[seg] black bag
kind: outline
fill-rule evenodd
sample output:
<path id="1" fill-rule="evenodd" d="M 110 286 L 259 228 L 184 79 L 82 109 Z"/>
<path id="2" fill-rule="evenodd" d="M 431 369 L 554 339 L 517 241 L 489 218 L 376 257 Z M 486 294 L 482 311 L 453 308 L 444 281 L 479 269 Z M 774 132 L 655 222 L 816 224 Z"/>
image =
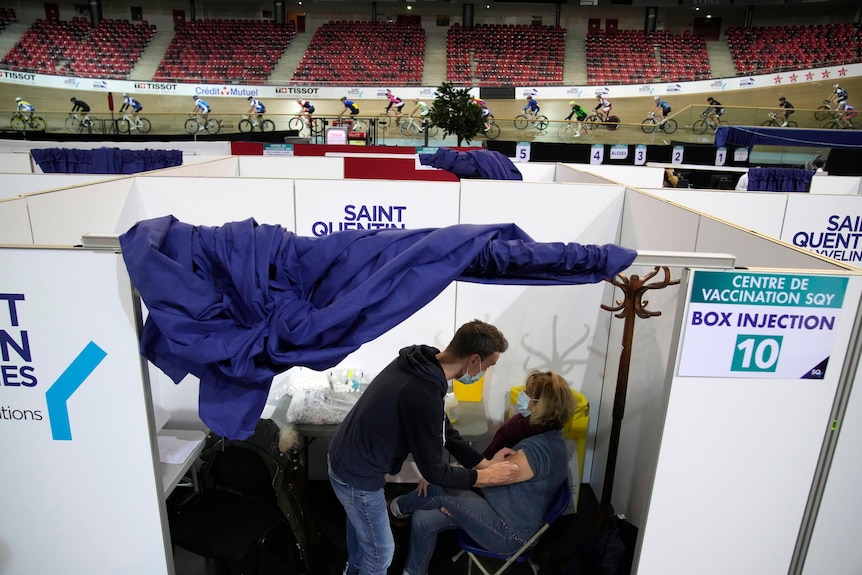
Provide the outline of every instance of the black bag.
<path id="1" fill-rule="evenodd" d="M 566 566 L 565 575 L 630 575 L 632 567 L 637 536 L 637 528 L 625 520 L 624 516 L 614 515 L 606 521 L 603 527 L 577 544 L 573 555 Z"/>

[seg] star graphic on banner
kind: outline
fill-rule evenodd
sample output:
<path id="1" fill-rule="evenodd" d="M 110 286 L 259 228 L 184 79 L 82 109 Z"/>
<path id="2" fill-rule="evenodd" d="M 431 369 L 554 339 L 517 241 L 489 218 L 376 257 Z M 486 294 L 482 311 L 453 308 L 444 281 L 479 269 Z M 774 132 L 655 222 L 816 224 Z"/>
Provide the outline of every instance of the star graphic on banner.
<path id="1" fill-rule="evenodd" d="M 776 84 L 780 84 L 782 81 L 782 76 L 778 75 L 774 78 L 774 83 Z"/>
<path id="2" fill-rule="evenodd" d="M 806 80 L 810 81 L 812 80 L 814 76 L 813 72 L 810 71 L 805 74 Z"/>
<path id="3" fill-rule="evenodd" d="M 843 67 L 838 71 L 840 77 L 845 77 L 847 73 L 847 69 Z"/>
<path id="4" fill-rule="evenodd" d="M 797 81 L 798 76 L 794 73 L 795 74 L 791 74 L 790 77 L 789 76 L 791 82 L 794 83 Z"/>
<path id="5" fill-rule="evenodd" d="M 825 70 L 821 73 L 822 75 L 822 79 L 828 79 L 830 75 L 830 74 L 829 70 Z"/>

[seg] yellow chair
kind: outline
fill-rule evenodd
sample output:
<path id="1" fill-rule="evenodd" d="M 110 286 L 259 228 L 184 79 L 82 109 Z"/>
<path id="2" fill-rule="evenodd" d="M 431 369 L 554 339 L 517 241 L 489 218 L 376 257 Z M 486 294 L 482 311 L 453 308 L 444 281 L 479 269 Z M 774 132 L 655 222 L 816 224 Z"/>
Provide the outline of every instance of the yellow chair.
<path id="1" fill-rule="evenodd" d="M 588 399 L 578 391 L 571 389 L 576 401 L 576 408 L 573 417 L 563 429 L 563 435 L 565 439 L 575 441 L 578 453 L 578 472 L 577 491 L 573 501 L 574 508 L 577 509 L 584 466 L 587 436 L 589 424 L 589 411 L 590 407 Z M 510 387 L 507 419 L 517 412 L 517 399 L 519 394 L 526 389 L 525 385 Z"/>

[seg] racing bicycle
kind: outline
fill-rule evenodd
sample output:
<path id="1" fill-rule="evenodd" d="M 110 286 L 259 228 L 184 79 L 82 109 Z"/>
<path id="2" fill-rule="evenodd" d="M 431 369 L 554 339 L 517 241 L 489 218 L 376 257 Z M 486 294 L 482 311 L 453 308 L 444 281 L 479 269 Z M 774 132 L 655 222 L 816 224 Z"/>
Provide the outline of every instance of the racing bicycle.
<path id="1" fill-rule="evenodd" d="M 318 136 L 323 133 L 323 121 L 317 118 L 305 116 L 301 114 L 298 114 L 289 120 L 288 125 L 288 129 L 300 132 L 307 127 L 312 135 Z M 274 123 L 270 120 L 263 120 L 261 124 L 262 131 L 271 131 L 275 128 Z M 243 129 L 243 123 L 241 120 L 240 125 L 240 131 L 250 131 Z"/>
<path id="2" fill-rule="evenodd" d="M 417 134 L 423 134 L 426 129 L 430 138 L 436 138 L 439 132 L 439 128 L 429 123 L 425 117 L 420 121 L 413 117 L 408 116 L 406 121 L 400 123 L 399 130 L 404 137 L 411 137 Z"/>
<path id="3" fill-rule="evenodd" d="M 642 122 L 641 127 L 644 133 L 652 133 L 657 129 L 668 134 L 674 133 L 677 129 L 678 125 L 676 121 L 672 118 L 667 118 L 661 121 L 655 118 L 654 112 L 650 112 L 648 117 Z"/>
<path id="4" fill-rule="evenodd" d="M 70 113 L 69 117 L 65 121 L 66 130 L 72 133 L 92 133 L 94 124 L 97 120 L 90 117 L 82 118 L 76 113 Z"/>
<path id="5" fill-rule="evenodd" d="M 781 123 L 779 121 L 775 112 L 771 112 L 769 115 L 769 119 L 761 124 L 761 126 L 768 127 L 781 127 Z M 787 127 L 798 127 L 797 122 L 787 119 Z"/>
<path id="6" fill-rule="evenodd" d="M 186 133 L 193 135 L 199 132 L 204 131 L 212 135 L 218 134 L 221 129 L 221 122 L 212 118 L 206 118 L 205 123 L 201 122 L 199 117 L 195 114 L 191 114 L 189 118 L 185 121 L 184 126 Z"/>
<path id="7" fill-rule="evenodd" d="M 534 118 L 525 114 L 520 114 L 515 117 L 514 122 L 515 127 L 520 130 L 526 129 L 528 125 L 534 125 L 539 131 L 543 132 L 549 127 L 549 119 L 544 115 L 537 114 Z"/>
<path id="8" fill-rule="evenodd" d="M 574 120 L 564 120 L 562 125 L 558 129 L 558 138 L 565 139 L 579 137 L 578 130 L 578 121 Z M 581 123 L 580 132 L 589 132 L 590 126 L 587 122 L 587 117 Z"/>
<path id="9" fill-rule="evenodd" d="M 20 131 L 30 130 L 35 131 L 46 131 L 47 125 L 45 121 L 42 117 L 28 114 L 21 114 L 20 112 L 16 112 L 10 119 L 10 125 L 13 130 Z"/>
<path id="10" fill-rule="evenodd" d="M 137 121 L 133 120 L 133 116 L 128 113 L 124 113 L 122 117 L 116 121 L 117 132 L 123 134 L 127 134 L 133 131 L 137 131 L 143 134 L 149 133 L 151 129 L 151 122 L 146 118 L 138 116 Z"/>
<path id="11" fill-rule="evenodd" d="M 694 122 L 692 128 L 695 134 L 704 134 L 708 129 L 712 129 L 714 132 L 720 126 L 729 126 L 729 122 L 719 119 L 717 126 L 709 119 L 707 114 L 702 114 L 700 119 Z"/>
<path id="12" fill-rule="evenodd" d="M 593 126 L 602 126 L 612 131 L 617 130 L 620 124 L 620 118 L 615 115 L 608 115 L 607 120 L 602 119 L 596 111 L 594 111 L 585 119 L 585 124 L 589 129 L 593 129 Z"/>
<path id="13" fill-rule="evenodd" d="M 489 117 L 486 122 L 489 126 L 487 130 L 483 130 L 483 135 L 488 139 L 494 140 L 500 136 L 501 130 L 493 117 Z"/>
<path id="14" fill-rule="evenodd" d="M 238 124 L 238 128 L 240 132 L 252 132 L 256 130 L 259 130 L 263 132 L 270 132 L 275 131 L 275 125 L 273 121 L 268 119 L 263 119 L 262 115 L 256 118 L 255 118 L 245 114 Z M 293 118 L 289 123 L 289 129 L 297 129 L 301 131 L 302 127 L 301 118 L 300 123 L 299 128 L 293 128 L 294 121 L 300 118 Z M 313 119 L 313 125 L 316 125 L 318 121 Z M 314 128 L 312 128 L 312 133 L 314 133 Z"/>

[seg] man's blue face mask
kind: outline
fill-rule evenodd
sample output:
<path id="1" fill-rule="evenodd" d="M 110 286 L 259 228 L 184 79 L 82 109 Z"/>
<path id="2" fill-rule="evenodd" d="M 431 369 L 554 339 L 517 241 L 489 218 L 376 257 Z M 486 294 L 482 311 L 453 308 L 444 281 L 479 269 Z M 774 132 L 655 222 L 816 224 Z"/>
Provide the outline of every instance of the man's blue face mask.
<path id="1" fill-rule="evenodd" d="M 481 367 L 481 360 L 480 358 L 479 366 L 480 370 L 476 374 L 471 376 L 466 373 L 460 377 L 454 378 L 459 382 L 465 385 L 473 384 L 479 381 L 483 376 L 485 372 Z"/>

